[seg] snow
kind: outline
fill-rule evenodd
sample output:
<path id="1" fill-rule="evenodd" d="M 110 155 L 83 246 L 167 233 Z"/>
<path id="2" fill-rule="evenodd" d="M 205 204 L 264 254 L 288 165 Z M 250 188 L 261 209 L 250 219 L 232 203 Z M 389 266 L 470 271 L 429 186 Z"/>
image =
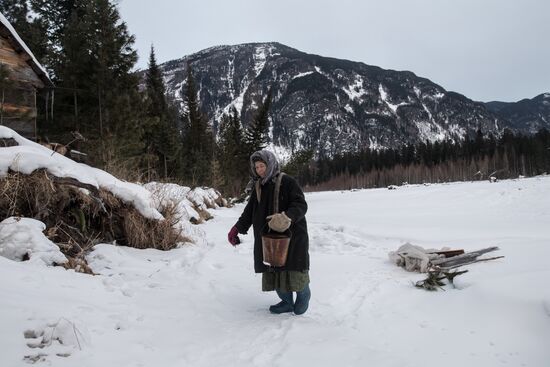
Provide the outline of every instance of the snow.
<path id="1" fill-rule="evenodd" d="M 235 56 L 231 55 L 233 57 L 228 59 L 227 75 L 226 76 L 227 83 L 228 89 L 230 96 L 231 100 L 235 98 L 234 93 L 235 93 L 234 84 L 234 78 L 235 68 L 234 64 Z"/>
<path id="2" fill-rule="evenodd" d="M 431 142 L 442 141 L 446 138 L 446 134 L 444 129 L 438 124 L 434 122 L 422 121 L 416 121 L 415 124 L 418 129 L 419 133 L 420 140 L 423 141 L 429 140 Z M 430 117 L 431 119 L 431 114 Z"/>
<path id="3" fill-rule="evenodd" d="M 384 146 L 377 141 L 376 137 L 369 136 L 369 143 L 368 145 L 369 149 L 374 150 L 381 150 L 385 148 Z"/>
<path id="4" fill-rule="evenodd" d="M 165 252 L 151 249 L 141 250 L 107 244 L 96 245 L 86 260 L 97 275 L 93 276 L 50 266 L 35 266 L 29 261 L 16 261 L 0 256 L 0 323 L 2 330 L 0 334 L 0 366 L 23 366 L 34 360 L 49 366 L 296 366 L 440 366 L 453 367 L 476 366 L 548 366 L 550 331 L 550 267 L 548 260 L 550 253 L 550 176 L 485 182 L 401 186 L 398 190 L 379 189 L 307 193 L 310 243 L 312 300 L 308 312 L 300 317 L 292 314 L 270 315 L 267 306 L 277 302 L 274 292 L 261 292 L 261 276 L 253 273 L 253 234 L 241 235 L 242 244 L 235 248 L 227 244 L 227 233 L 242 212 L 244 204 L 212 210 L 213 219 L 197 226 L 205 241 Z M 415 288 L 412 283 L 424 278 L 426 274 L 410 273 L 390 262 L 388 253 L 407 243 L 427 248 L 461 248 L 469 251 L 497 245 L 502 259 L 468 266 L 469 272 L 454 279 L 457 287 L 433 293 Z M 42 229 L 41 223 L 22 221 L 30 226 L 11 233 L 36 233 Z M 190 190 L 171 186 L 167 197 L 188 195 Z M 213 193 L 203 189 L 194 194 L 205 201 Z"/>
<path id="5" fill-rule="evenodd" d="M 42 265 L 62 264 L 68 261 L 61 252 L 58 246 L 52 242 L 42 233 L 46 227 L 43 223 L 37 220 L 28 218 L 9 217 L 0 222 L 0 256 L 15 261 L 22 261 L 25 256 L 28 256 L 30 263 Z"/>
<path id="6" fill-rule="evenodd" d="M 447 119 L 445 124 L 448 126 L 449 134 L 456 137 L 462 137 L 466 136 L 466 132 L 465 128 L 456 124 L 449 125 L 449 123 L 448 119 Z"/>
<path id="7" fill-rule="evenodd" d="M 368 91 L 363 88 L 363 80 L 361 76 L 360 75 L 356 75 L 353 83 L 347 87 L 343 87 L 344 92 L 348 95 L 349 99 L 353 101 L 354 99 L 360 100 L 363 95 L 367 95 Z"/>
<path id="8" fill-rule="evenodd" d="M 25 174 L 29 174 L 39 169 L 45 169 L 54 176 L 73 178 L 83 183 L 110 191 L 117 197 L 126 202 L 132 203 L 143 216 L 153 219 L 162 219 L 163 217 L 154 206 L 151 194 L 144 188 L 136 184 L 122 181 L 106 172 L 81 163 L 77 163 L 68 158 L 53 151 L 41 145 L 24 138 L 12 130 L 4 126 L 0 126 L 0 138 L 9 139 L 11 138 L 18 142 L 18 146 L 7 147 L 1 148 L 0 159 L 0 177 L 5 176 L 9 170 Z"/>
<path id="9" fill-rule="evenodd" d="M 267 57 L 271 55 L 271 50 L 272 52 L 273 47 L 268 47 L 264 45 L 260 46 L 258 46 L 255 51 L 253 58 L 254 58 L 254 68 L 256 76 L 256 77 L 260 74 L 264 67 L 266 63 L 267 59 Z"/>
<path id="10" fill-rule="evenodd" d="M 215 201 L 219 195 L 212 189 L 207 189 L 197 188 L 193 189 L 175 184 L 167 183 L 150 182 L 144 185 L 147 190 L 151 192 L 155 207 L 162 211 L 170 207 L 174 207 L 175 211 L 174 216 L 178 221 L 172 226 L 195 244 L 204 244 L 204 232 L 197 226 L 192 225 L 191 221 L 198 222 L 201 217 L 195 208 L 208 212 L 206 201 L 212 206 L 217 207 Z"/>
<path id="11" fill-rule="evenodd" d="M 314 71 L 307 71 L 309 72 L 304 72 L 297 74 L 294 76 L 293 76 L 291 80 L 292 80 L 306 76 L 314 73 Z"/>
<path id="12" fill-rule="evenodd" d="M 344 108 L 346 111 L 354 115 L 355 115 L 355 112 L 352 107 L 348 104 L 346 104 L 346 106 Z"/>
<path id="13" fill-rule="evenodd" d="M 382 100 L 390 109 L 395 115 L 398 108 L 398 107 L 408 105 L 408 103 L 404 102 L 402 102 L 396 105 L 388 101 L 388 95 L 382 84 L 379 84 L 379 93 Z"/>

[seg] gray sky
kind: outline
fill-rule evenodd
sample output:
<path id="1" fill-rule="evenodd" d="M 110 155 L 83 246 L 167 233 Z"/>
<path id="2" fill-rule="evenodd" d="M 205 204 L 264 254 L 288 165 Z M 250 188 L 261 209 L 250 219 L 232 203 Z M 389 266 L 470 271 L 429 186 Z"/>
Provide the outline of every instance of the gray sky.
<path id="1" fill-rule="evenodd" d="M 516 101 L 550 91 L 550 0 L 276 0 L 118 0 L 121 16 L 134 36 L 140 58 L 138 68 L 146 67 L 151 44 L 153 43 L 159 64 L 217 45 L 276 41 L 305 52 L 325 56 L 358 61 L 388 69 L 412 71 L 419 76 L 428 78 L 448 90 L 455 91 L 479 101 Z"/>

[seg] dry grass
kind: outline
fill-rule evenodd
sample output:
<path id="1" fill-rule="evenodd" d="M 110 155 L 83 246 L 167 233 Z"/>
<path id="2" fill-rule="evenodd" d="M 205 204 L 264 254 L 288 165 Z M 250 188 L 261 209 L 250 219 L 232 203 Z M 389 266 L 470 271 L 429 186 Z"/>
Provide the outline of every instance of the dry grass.
<path id="1" fill-rule="evenodd" d="M 162 250 L 168 250 L 176 247 L 178 243 L 187 242 L 193 242 L 189 239 L 182 235 L 181 231 L 174 229 L 174 225 L 180 220 L 175 215 L 174 207 L 167 207 L 162 214 L 166 218 L 161 221 L 151 220 L 142 216 L 135 210 L 128 211 L 127 215 L 124 216 L 123 226 L 127 235 L 127 239 L 131 246 L 137 248 L 154 248 Z"/>
<path id="2" fill-rule="evenodd" d="M 0 217 L 19 216 L 33 218 L 46 223 L 46 236 L 60 247 L 61 251 L 71 260 L 68 266 L 84 272 L 91 272 L 85 265 L 85 256 L 95 244 L 116 241 L 117 244 L 138 248 L 152 248 L 167 250 L 175 247 L 180 242 L 192 242 L 173 227 L 178 219 L 174 214 L 174 208 L 166 208 L 164 214 L 165 220 L 159 221 L 145 218 L 132 206 L 115 197 L 112 193 L 101 189 L 84 190 L 78 182 L 63 181 L 49 175 L 43 169 L 28 175 L 12 172 L 0 180 Z"/>

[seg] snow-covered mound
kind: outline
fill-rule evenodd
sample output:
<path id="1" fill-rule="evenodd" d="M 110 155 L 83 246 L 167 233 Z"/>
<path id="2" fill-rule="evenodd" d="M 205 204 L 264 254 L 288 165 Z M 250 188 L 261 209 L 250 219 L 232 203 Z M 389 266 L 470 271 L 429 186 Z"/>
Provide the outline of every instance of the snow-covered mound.
<path id="1" fill-rule="evenodd" d="M 171 206 L 175 207 L 177 213 L 182 219 L 196 223 L 200 221 L 202 217 L 199 211 L 207 213 L 210 218 L 211 216 L 207 209 L 214 209 L 219 208 L 218 202 L 223 206 L 227 206 L 226 200 L 222 198 L 221 194 L 212 188 L 205 188 L 197 187 L 193 189 L 189 187 L 166 183 L 151 182 L 144 185 L 146 189 L 152 192 L 157 208 L 165 208 Z"/>
<path id="2" fill-rule="evenodd" d="M 175 212 L 174 215 L 178 220 L 174 225 L 175 228 L 180 230 L 196 244 L 204 244 L 204 232 L 199 228 L 191 223 L 200 223 L 205 219 L 211 219 L 213 216 L 209 209 L 216 209 L 220 207 L 219 203 L 223 206 L 227 206 L 227 202 L 223 198 L 219 192 L 212 188 L 203 188 L 199 187 L 192 189 L 189 187 L 168 183 L 151 182 L 144 185 L 145 188 L 150 191 L 155 202 L 155 206 L 160 212 L 172 207 Z"/>
<path id="3" fill-rule="evenodd" d="M 17 184 L 22 185 L 33 194 L 37 192 L 33 181 L 28 181 L 33 173 L 40 182 L 45 181 L 45 185 L 50 191 L 41 192 L 41 200 L 34 199 L 32 203 L 41 203 L 17 213 L 31 217 L 39 217 L 50 227 L 58 227 L 59 219 L 71 226 L 69 231 L 78 231 L 79 238 L 86 237 L 86 231 L 102 234 L 106 237 L 96 237 L 103 241 L 116 241 L 139 248 L 150 247 L 166 249 L 182 243 L 204 244 L 204 232 L 189 222 L 198 223 L 213 216 L 207 209 L 214 209 L 226 204 L 220 193 L 213 189 L 201 188 L 192 189 L 173 184 L 154 183 L 143 185 L 123 181 L 102 170 L 72 160 L 41 145 L 24 138 L 9 128 L 0 125 L 0 138 L 8 145 L 14 145 L 0 148 L 0 179 L 5 179 L 4 186 L 9 188 L 11 178 Z M 65 195 L 70 195 L 71 201 L 52 185 L 59 179 L 73 179 L 76 187 L 84 185 L 88 190 L 82 189 L 76 193 L 67 191 Z M 83 240 L 75 246 L 74 233 L 68 233 L 62 228 L 55 233 L 66 233 L 65 237 L 53 240 L 60 243 L 65 242 L 71 243 L 76 252 L 83 247 Z M 114 195 L 116 203 L 101 199 L 98 192 L 90 193 L 94 187 Z M 9 191 L 19 203 L 28 199 L 25 193 Z M 58 205 L 55 209 L 47 207 L 51 197 L 60 194 L 51 201 L 59 201 L 65 204 L 61 209 Z M 138 211 L 135 215 L 129 215 L 119 201 L 129 204 Z M 80 204 L 87 200 L 97 207 L 95 211 L 90 204 Z M 94 219 L 103 214 L 103 222 Z M 37 170 L 45 170 L 49 175 L 43 175 Z M 20 173 L 24 175 L 24 180 L 13 173 Z M 170 214 L 167 221 L 161 213 Z M 77 203 L 80 207 L 73 208 L 71 202 Z M 71 223 L 72 216 L 81 215 Z M 8 208 L 9 215 L 17 211 Z M 97 228 L 85 228 L 93 223 Z M 10 202 L 4 202 L 4 206 L 11 206 Z M 25 247 L 18 252 L 26 253 Z M 117 233 L 115 239 L 113 233 Z"/>
<path id="4" fill-rule="evenodd" d="M 51 265 L 56 264 L 62 264 L 67 262 L 67 258 L 62 254 L 58 246 L 48 239 L 43 233 L 46 227 L 42 222 L 28 218 L 23 218 L 11 217 L 0 222 L 0 256 L 13 260 L 18 261 L 29 258 L 30 263 Z"/>
<path id="5" fill-rule="evenodd" d="M 133 205 L 143 216 L 152 219 L 162 219 L 163 217 L 155 207 L 154 202 L 149 191 L 139 185 L 120 180 L 106 172 L 82 163 L 78 163 L 43 146 L 22 137 L 14 131 L 4 126 L 0 126 L 0 139 L 13 139 L 19 144 L 18 146 L 4 147 L 0 149 L 0 176 L 5 176 L 9 170 L 25 174 L 29 174 L 39 169 L 45 169 L 54 176 L 73 178 L 83 183 L 92 185 L 98 188 L 102 188 L 113 193 L 118 198 Z"/>

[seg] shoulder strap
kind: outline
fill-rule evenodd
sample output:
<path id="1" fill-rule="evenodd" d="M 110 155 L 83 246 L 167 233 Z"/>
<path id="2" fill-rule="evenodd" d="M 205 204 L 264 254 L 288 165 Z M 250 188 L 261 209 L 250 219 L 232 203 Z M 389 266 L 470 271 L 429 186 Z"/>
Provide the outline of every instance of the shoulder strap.
<path id="1" fill-rule="evenodd" d="M 274 214 L 279 212 L 279 195 L 282 178 L 285 174 L 286 173 L 280 172 L 276 180 L 274 195 L 273 212 Z"/>
<path id="2" fill-rule="evenodd" d="M 282 178 L 285 174 L 286 173 L 280 172 L 278 176 L 277 177 L 275 184 L 274 198 L 273 207 L 273 213 L 278 213 L 279 195 Z M 261 189 L 260 180 L 257 180 L 255 184 L 256 194 L 257 199 L 258 203 L 260 203 L 261 197 Z"/>

